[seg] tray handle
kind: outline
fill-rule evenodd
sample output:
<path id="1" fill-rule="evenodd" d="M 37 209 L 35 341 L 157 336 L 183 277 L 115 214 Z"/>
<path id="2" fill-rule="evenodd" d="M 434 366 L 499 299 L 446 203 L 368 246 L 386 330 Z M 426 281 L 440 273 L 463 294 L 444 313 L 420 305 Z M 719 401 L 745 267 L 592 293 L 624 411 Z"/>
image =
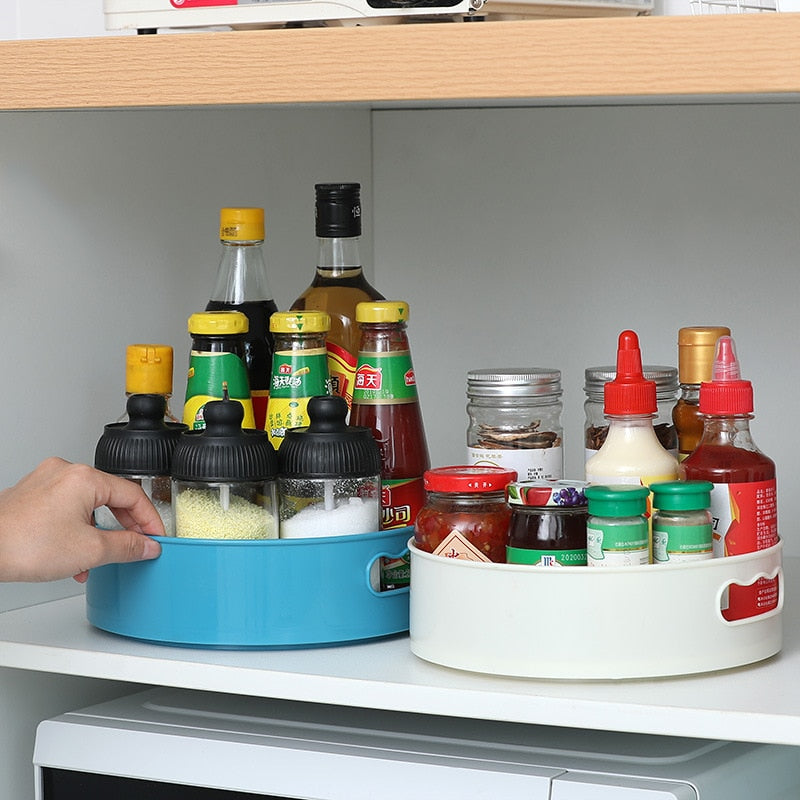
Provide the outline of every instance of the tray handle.
<path id="1" fill-rule="evenodd" d="M 409 586 L 394 589 L 380 590 L 380 560 L 383 558 L 399 558 L 404 556 L 408 556 L 408 548 L 406 546 L 398 552 L 391 553 L 386 551 L 374 554 L 366 566 L 365 577 L 368 590 L 376 597 L 382 598 L 391 597 L 401 594 L 407 594 L 410 590 Z"/>
<path id="2" fill-rule="evenodd" d="M 738 626 L 760 621 L 781 614 L 784 603 L 784 591 L 785 583 L 782 565 L 779 564 L 772 572 L 760 571 L 751 579 L 744 582 L 735 578 L 727 579 L 718 589 L 715 596 L 715 612 L 719 620 L 729 626 Z M 778 578 L 778 600 L 775 608 L 755 615 L 736 620 L 728 620 L 722 615 L 721 604 L 724 593 L 731 585 L 749 586 L 762 578 L 769 580 Z"/>

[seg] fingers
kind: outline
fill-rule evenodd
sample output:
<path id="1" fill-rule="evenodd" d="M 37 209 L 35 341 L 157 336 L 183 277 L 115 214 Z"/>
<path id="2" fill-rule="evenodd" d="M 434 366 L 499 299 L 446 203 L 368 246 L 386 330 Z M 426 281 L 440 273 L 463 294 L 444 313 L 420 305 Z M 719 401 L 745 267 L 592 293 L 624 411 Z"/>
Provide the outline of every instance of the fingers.
<path id="1" fill-rule="evenodd" d="M 122 525 L 129 529 L 152 535 L 164 535 L 165 531 L 160 515 L 139 486 L 131 481 L 104 473 L 95 472 L 96 487 L 95 492 L 95 508 L 105 505 L 112 511 Z"/>
<path id="2" fill-rule="evenodd" d="M 129 530 L 121 530 L 117 531 L 96 531 L 101 540 L 101 546 L 98 558 L 94 562 L 82 565 L 84 570 L 110 563 L 124 563 L 157 558 L 161 552 L 161 545 L 149 536 Z"/>

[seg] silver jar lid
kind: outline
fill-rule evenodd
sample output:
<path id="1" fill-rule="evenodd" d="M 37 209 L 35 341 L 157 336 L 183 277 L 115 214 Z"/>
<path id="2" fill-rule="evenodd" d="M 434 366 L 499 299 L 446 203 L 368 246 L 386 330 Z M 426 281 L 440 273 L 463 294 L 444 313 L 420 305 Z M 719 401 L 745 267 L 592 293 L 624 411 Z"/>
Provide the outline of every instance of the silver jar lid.
<path id="1" fill-rule="evenodd" d="M 561 395 L 561 373 L 558 369 L 535 367 L 525 368 L 505 368 L 483 369 L 469 371 L 467 375 L 467 395 L 474 397 L 501 397 L 552 396 L 557 397 Z"/>
<path id="2" fill-rule="evenodd" d="M 643 365 L 642 370 L 645 379 L 655 382 L 658 400 L 668 400 L 675 399 L 679 388 L 678 371 L 676 367 L 660 365 Z M 616 366 L 602 366 L 586 368 L 585 373 L 585 383 L 584 390 L 589 397 L 595 397 L 599 400 L 603 400 L 604 385 L 609 381 L 614 379 L 616 375 Z"/>

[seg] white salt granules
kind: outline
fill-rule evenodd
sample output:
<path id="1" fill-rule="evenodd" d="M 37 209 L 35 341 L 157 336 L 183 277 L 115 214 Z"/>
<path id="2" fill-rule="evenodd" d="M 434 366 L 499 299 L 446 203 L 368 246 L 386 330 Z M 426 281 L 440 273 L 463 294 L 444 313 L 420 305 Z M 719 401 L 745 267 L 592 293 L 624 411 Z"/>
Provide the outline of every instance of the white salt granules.
<path id="1" fill-rule="evenodd" d="M 277 539 L 277 532 L 271 511 L 234 494 L 230 495 L 227 510 L 223 509 L 218 491 L 206 489 L 185 489 L 178 494 L 176 500 L 176 536 L 182 538 L 194 538 L 235 540 L 270 539 Z"/>
<path id="2" fill-rule="evenodd" d="M 358 497 L 351 497 L 342 501 L 333 509 L 326 509 L 323 502 L 305 507 L 293 517 L 280 521 L 280 538 L 305 538 L 335 536 L 364 533 L 376 531 L 380 528 L 379 508 L 374 499 L 364 500 Z"/>

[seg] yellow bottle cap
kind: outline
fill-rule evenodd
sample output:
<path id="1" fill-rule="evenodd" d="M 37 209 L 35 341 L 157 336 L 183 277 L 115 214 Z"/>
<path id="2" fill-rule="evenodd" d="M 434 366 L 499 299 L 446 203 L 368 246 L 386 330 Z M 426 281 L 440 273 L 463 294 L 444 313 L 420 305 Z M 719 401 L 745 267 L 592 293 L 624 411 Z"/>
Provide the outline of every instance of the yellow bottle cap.
<path id="1" fill-rule="evenodd" d="M 382 300 L 380 301 L 365 303 L 359 303 L 356 307 L 356 322 L 408 322 L 408 304 L 402 300 Z"/>
<path id="2" fill-rule="evenodd" d="M 172 393 L 173 373 L 173 348 L 167 345 L 157 344 L 132 344 L 126 348 L 126 378 L 125 391 L 129 394 L 163 394 L 168 395 Z"/>
<path id="3" fill-rule="evenodd" d="M 281 333 L 312 333 L 329 332 L 331 325 L 330 315 L 326 312 L 320 311 L 305 311 L 303 312 L 274 312 L 270 318 L 270 331 Z"/>
<path id="4" fill-rule="evenodd" d="M 679 381 L 685 384 L 699 384 L 705 381 L 710 381 L 714 359 L 716 343 L 721 335 L 730 335 L 730 329 L 725 326 L 692 326 L 680 328 L 678 334 L 678 347 Z"/>
<path id="5" fill-rule="evenodd" d="M 235 311 L 208 311 L 192 314 L 188 319 L 188 330 L 190 334 L 209 335 L 222 335 L 246 333 L 249 329 L 249 320 L 245 314 Z"/>
<path id="6" fill-rule="evenodd" d="M 249 241 L 264 240 L 265 236 L 264 217 L 264 210 L 260 208 L 222 208 L 220 212 L 220 241 Z"/>

